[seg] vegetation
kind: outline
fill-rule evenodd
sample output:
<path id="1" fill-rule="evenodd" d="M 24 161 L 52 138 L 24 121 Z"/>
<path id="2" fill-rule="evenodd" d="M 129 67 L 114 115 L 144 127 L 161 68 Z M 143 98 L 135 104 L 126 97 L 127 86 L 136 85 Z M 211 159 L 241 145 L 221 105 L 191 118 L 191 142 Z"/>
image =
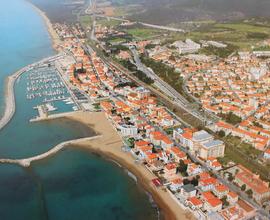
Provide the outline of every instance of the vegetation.
<path id="1" fill-rule="evenodd" d="M 208 55 L 214 55 L 219 57 L 224 58 L 228 57 L 229 55 L 238 50 L 238 46 L 236 46 L 231 44 L 229 45 L 225 48 L 218 48 L 210 45 L 210 46 L 202 48 L 201 50 L 200 48 L 200 53 L 202 53 Z"/>
<path id="2" fill-rule="evenodd" d="M 180 160 L 179 164 L 177 168 L 177 172 L 181 173 L 183 177 L 184 176 L 187 176 L 188 175 L 187 172 L 187 166 L 184 162 L 183 160 Z"/>
<path id="3" fill-rule="evenodd" d="M 137 67 L 128 60 L 121 60 L 120 63 L 129 70 L 132 71 L 135 76 L 139 79 L 147 84 L 149 84 L 149 85 L 155 82 L 143 72 L 139 70 L 137 70 Z"/>
<path id="4" fill-rule="evenodd" d="M 119 88 L 128 86 L 132 87 L 136 87 L 136 83 L 134 82 L 124 82 L 126 83 L 121 83 L 116 86 L 115 87 L 115 88 Z"/>
<path id="5" fill-rule="evenodd" d="M 109 27 L 113 27 L 117 26 L 122 23 L 121 21 L 112 19 L 101 18 L 97 20 L 97 24 L 99 24 L 103 26 Z"/>
<path id="6" fill-rule="evenodd" d="M 227 200 L 227 196 L 223 196 L 225 197 L 221 198 L 221 200 L 224 206 L 228 206 L 229 204 L 229 202 Z"/>
<path id="7" fill-rule="evenodd" d="M 270 51 L 270 46 L 266 45 L 268 46 L 263 46 L 254 48 L 253 50 L 256 51 Z"/>
<path id="8" fill-rule="evenodd" d="M 263 25 L 259 25 L 254 22 L 250 22 L 238 21 L 239 22 L 221 23 L 209 23 L 202 25 L 198 28 L 196 28 L 191 31 L 184 34 L 180 33 L 171 33 L 166 39 L 163 43 L 171 43 L 177 40 L 183 40 L 189 38 L 195 41 L 206 40 L 211 40 L 216 41 L 223 42 L 229 46 L 222 54 L 222 49 L 217 48 L 214 51 L 212 47 L 207 48 L 201 52 L 205 52 L 208 54 L 214 54 L 218 55 L 221 53 L 222 57 L 236 50 L 251 50 L 254 46 L 258 45 L 265 39 L 269 38 L 270 34 L 270 25 L 268 22 Z"/>
<path id="9" fill-rule="evenodd" d="M 241 190 L 244 191 L 246 190 L 246 185 L 244 183 L 241 187 Z"/>
<path id="10" fill-rule="evenodd" d="M 163 31 L 158 30 L 150 28 L 138 27 L 134 27 L 136 28 L 132 28 L 124 29 L 128 34 L 133 36 L 133 37 L 141 40 L 143 39 L 147 39 L 155 36 L 159 34 L 164 33 Z"/>
<path id="11" fill-rule="evenodd" d="M 139 79 L 147 84 L 149 84 L 149 85 L 154 83 L 154 80 L 149 77 L 143 72 L 139 70 L 138 69 L 135 73 L 134 71 L 134 75 Z"/>
<path id="12" fill-rule="evenodd" d="M 90 16 L 86 15 L 85 16 L 81 16 L 80 18 L 80 22 L 83 28 L 88 28 L 92 23 L 92 18 Z"/>
<path id="13" fill-rule="evenodd" d="M 254 192 L 250 189 L 249 188 L 246 192 L 250 199 L 251 197 L 252 199 L 253 193 Z"/>
<path id="14" fill-rule="evenodd" d="M 257 155 L 261 154 L 261 152 L 257 150 L 249 144 L 243 142 L 242 143 L 240 138 L 229 135 L 222 139 L 225 142 L 226 146 L 225 151 L 225 155 L 223 158 L 219 158 L 219 162 L 225 165 L 229 163 L 228 162 L 232 161 L 236 163 L 242 164 L 245 167 L 249 169 L 253 172 L 259 174 L 262 179 L 265 180 L 270 180 L 269 171 L 269 167 L 266 165 L 259 164 L 258 161 L 254 159 Z"/>
<path id="15" fill-rule="evenodd" d="M 130 138 L 126 139 L 126 141 L 127 145 L 131 148 L 134 148 L 134 144 L 135 140 L 134 138 Z"/>
<path id="16" fill-rule="evenodd" d="M 174 89 L 183 94 L 182 87 L 183 81 L 182 77 L 180 77 L 179 73 L 178 73 L 173 69 L 175 68 L 170 67 L 167 65 L 160 62 L 157 62 L 152 59 L 142 56 L 141 55 L 141 60 L 146 66 L 151 68 L 158 76 L 173 87 Z"/>
<path id="17" fill-rule="evenodd" d="M 221 130 L 218 132 L 218 136 L 221 138 L 225 137 L 226 134 L 225 133 L 223 130 Z"/>
<path id="18" fill-rule="evenodd" d="M 270 36 L 268 34 L 260 32 L 250 32 L 248 33 L 247 34 L 247 38 L 256 39 L 263 40 L 268 38 Z"/>
<path id="19" fill-rule="evenodd" d="M 235 125 L 241 122 L 243 120 L 238 116 L 233 113 L 234 112 L 230 112 L 227 114 L 220 114 L 218 115 L 225 119 L 225 121 L 231 124 Z"/>

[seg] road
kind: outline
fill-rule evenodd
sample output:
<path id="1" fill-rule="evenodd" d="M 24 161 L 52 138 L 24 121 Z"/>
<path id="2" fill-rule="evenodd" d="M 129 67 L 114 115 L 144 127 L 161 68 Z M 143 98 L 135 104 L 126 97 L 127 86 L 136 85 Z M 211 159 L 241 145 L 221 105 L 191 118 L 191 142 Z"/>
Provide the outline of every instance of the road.
<path id="1" fill-rule="evenodd" d="M 158 76 L 149 68 L 148 68 L 142 63 L 140 59 L 137 51 L 134 47 L 130 47 L 130 49 L 132 53 L 134 58 L 135 64 L 139 70 L 143 71 L 146 75 L 154 80 L 156 86 L 162 91 L 173 99 L 176 105 L 180 106 L 182 108 L 190 114 L 197 118 L 197 119 L 202 121 L 202 124 L 209 124 L 213 123 L 212 119 L 209 119 L 209 118 L 202 115 L 202 113 L 204 112 L 200 113 L 195 109 L 190 107 L 190 103 L 178 92 L 167 83 L 164 81 Z"/>
<path id="2" fill-rule="evenodd" d="M 265 219 L 269 219 L 269 213 L 267 212 L 263 209 L 256 203 L 251 199 L 248 196 L 245 192 L 241 191 L 239 187 L 236 186 L 227 180 L 222 177 L 219 173 L 208 168 L 205 163 L 200 160 L 198 160 L 196 156 L 193 155 L 185 148 L 176 143 L 177 146 L 183 151 L 187 154 L 188 154 L 192 161 L 200 164 L 202 168 L 209 172 L 213 172 L 218 180 L 219 181 L 223 184 L 227 186 L 230 190 L 236 192 L 242 200 L 246 201 L 256 208 L 258 213 L 263 216 L 267 218 Z"/>
<path id="3" fill-rule="evenodd" d="M 178 32 L 185 33 L 185 30 L 177 28 L 169 27 L 168 26 L 156 25 L 142 22 L 134 21 L 138 24 L 148 27 L 156 29 L 165 30 L 165 31 Z M 101 15 L 95 15 L 98 17 L 109 19 L 120 21 L 127 22 L 134 22 L 127 19 L 117 17 Z"/>
<path id="4" fill-rule="evenodd" d="M 175 104 L 175 102 L 168 98 L 167 94 L 165 95 L 159 91 L 141 81 L 130 72 L 123 67 L 116 63 L 115 63 L 107 58 L 103 57 L 101 57 L 104 63 L 110 67 L 112 69 L 116 69 L 127 76 L 129 78 L 136 83 L 147 88 L 156 95 L 166 104 L 166 103 L 171 104 Z M 254 206 L 259 214 L 268 218 L 268 213 L 264 210 L 256 203 L 249 198 L 248 197 L 248 196 L 237 187 L 228 181 L 223 178 L 219 173 L 215 172 L 214 171 L 215 174 L 217 179 L 223 184 L 229 187 L 229 189 L 233 191 L 238 193 L 241 198 L 246 201 L 247 201 Z M 195 163 L 199 163 L 206 171 L 210 171 L 213 172 L 213 171 L 208 168 L 203 162 L 199 160 L 193 155 L 185 148 L 176 143 L 175 143 L 180 149 L 190 156 L 191 160 L 195 162 Z M 178 107 L 181 109 L 182 113 L 181 118 L 186 114 L 190 115 L 190 111 L 182 106 L 178 104 Z M 83 48 L 89 56 L 94 50 L 90 46 L 82 45 Z M 153 72 L 149 72 L 146 74 L 153 74 Z M 138 63 L 140 63 L 139 59 L 138 61 L 137 59 Z M 157 81 L 160 78 L 158 77 Z M 177 92 L 177 96 L 179 95 Z M 151 76 L 154 77 L 154 75 Z M 197 116 L 196 119 L 198 119 Z M 183 100 L 178 100 L 181 101 Z"/>

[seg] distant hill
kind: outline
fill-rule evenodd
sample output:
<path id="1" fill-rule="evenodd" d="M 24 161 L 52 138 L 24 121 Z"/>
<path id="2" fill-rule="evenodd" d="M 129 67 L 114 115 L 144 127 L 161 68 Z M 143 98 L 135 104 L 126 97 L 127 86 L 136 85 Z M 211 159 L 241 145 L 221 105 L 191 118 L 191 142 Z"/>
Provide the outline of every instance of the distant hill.
<path id="1" fill-rule="evenodd" d="M 143 5 L 144 10 L 135 14 L 131 15 L 130 18 L 147 22 L 152 23 L 160 24 L 164 24 L 175 23 L 180 21 L 201 20 L 209 19 L 218 20 L 231 20 L 247 18 L 254 17 L 265 17 L 270 18 L 270 0 L 110 0 L 115 4 L 139 4 Z"/>

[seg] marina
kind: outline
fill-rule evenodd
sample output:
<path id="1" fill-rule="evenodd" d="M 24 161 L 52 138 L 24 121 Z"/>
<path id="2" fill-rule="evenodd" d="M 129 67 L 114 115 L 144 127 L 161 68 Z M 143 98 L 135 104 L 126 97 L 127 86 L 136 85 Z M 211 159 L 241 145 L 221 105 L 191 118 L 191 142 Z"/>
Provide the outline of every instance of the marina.
<path id="1" fill-rule="evenodd" d="M 72 91 L 68 89 L 62 78 L 60 74 L 53 64 L 54 63 L 50 63 L 50 64 L 35 68 L 27 72 L 25 79 L 26 86 L 25 90 L 26 94 L 26 99 L 32 104 L 34 109 L 38 110 L 38 117 L 46 117 L 53 112 L 54 113 L 59 113 L 72 111 L 76 111 L 80 110 L 80 107 L 72 97 L 70 93 Z"/>

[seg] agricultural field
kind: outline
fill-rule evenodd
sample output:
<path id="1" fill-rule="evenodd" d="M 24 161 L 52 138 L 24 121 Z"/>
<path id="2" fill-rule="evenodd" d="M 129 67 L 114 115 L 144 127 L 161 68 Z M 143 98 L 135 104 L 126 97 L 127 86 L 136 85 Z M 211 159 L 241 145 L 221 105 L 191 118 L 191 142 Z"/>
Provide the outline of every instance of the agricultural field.
<path id="1" fill-rule="evenodd" d="M 83 27 L 84 28 L 88 28 L 92 23 L 93 22 L 91 16 L 86 15 L 84 16 L 80 16 L 80 22 Z"/>
<path id="2" fill-rule="evenodd" d="M 165 33 L 166 32 L 162 31 L 156 29 L 146 28 L 141 27 L 139 28 L 135 28 L 125 29 L 126 32 L 131 35 L 135 38 L 140 40 L 149 39 L 154 37 L 159 36 Z"/>
<path id="3" fill-rule="evenodd" d="M 169 39 L 176 40 L 182 40 L 187 38 L 191 38 L 191 39 L 196 41 L 205 40 L 209 40 L 220 41 L 228 44 L 240 50 L 251 50 L 254 48 L 260 48 L 263 41 L 270 38 L 270 24 L 263 24 L 259 25 L 255 23 L 248 22 L 226 23 L 212 23 L 208 22 L 210 23 L 202 24 L 200 27 L 193 31 L 188 32 L 184 34 L 171 34 Z"/>
<path id="4" fill-rule="evenodd" d="M 117 26 L 122 23 L 121 21 L 112 19 L 103 18 L 99 18 L 96 20 L 97 24 L 99 24 L 103 26 L 109 27 L 113 27 Z"/>

